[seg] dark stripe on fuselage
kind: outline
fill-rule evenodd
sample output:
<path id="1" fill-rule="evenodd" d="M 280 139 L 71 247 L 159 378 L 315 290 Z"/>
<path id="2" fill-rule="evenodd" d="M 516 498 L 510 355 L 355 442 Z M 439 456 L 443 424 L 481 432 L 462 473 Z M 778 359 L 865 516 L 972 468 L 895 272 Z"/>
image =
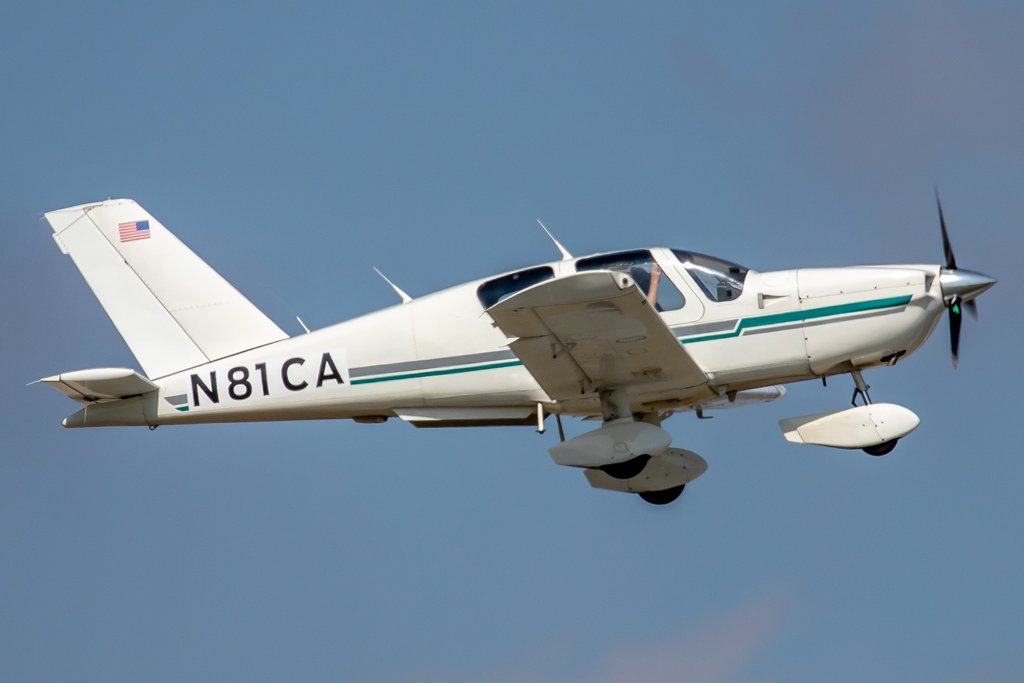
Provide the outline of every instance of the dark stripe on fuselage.
<path id="1" fill-rule="evenodd" d="M 686 325 L 679 325 L 670 327 L 671 332 L 677 337 L 687 337 L 697 335 L 711 334 L 721 332 L 732 331 L 740 319 L 727 320 L 698 324 Z"/>
<path id="2" fill-rule="evenodd" d="M 844 321 L 903 312 L 911 299 L 910 295 L 897 297 L 746 318 L 670 327 L 674 335 L 684 344 L 738 337 L 744 334 L 761 334 L 837 322 L 833 317 L 845 315 Z M 353 385 L 456 374 L 517 366 L 523 364 L 510 349 L 352 368 L 349 372 Z"/>
<path id="3" fill-rule="evenodd" d="M 350 376 L 354 379 L 374 375 L 380 375 L 400 373 L 410 373 L 452 366 L 470 365 L 517 359 L 514 353 L 509 350 L 496 351 L 403 362 L 358 367 L 350 369 Z"/>

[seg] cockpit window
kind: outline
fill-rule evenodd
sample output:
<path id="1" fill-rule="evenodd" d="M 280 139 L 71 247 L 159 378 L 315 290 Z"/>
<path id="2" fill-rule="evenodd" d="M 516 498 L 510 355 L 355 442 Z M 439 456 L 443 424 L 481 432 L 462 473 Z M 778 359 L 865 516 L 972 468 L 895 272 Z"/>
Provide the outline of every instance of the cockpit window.
<path id="1" fill-rule="evenodd" d="M 485 309 L 528 287 L 554 277 L 553 269 L 549 265 L 527 269 L 506 275 L 487 281 L 478 288 L 478 297 Z"/>
<path id="2" fill-rule="evenodd" d="M 630 275 L 647 298 L 657 311 L 668 311 L 681 309 L 685 303 L 683 296 L 654 260 L 648 250 L 636 250 L 603 255 L 581 259 L 576 264 L 577 271 L 607 270 L 622 272 Z"/>
<path id="3" fill-rule="evenodd" d="M 742 292 L 748 269 L 737 264 L 713 257 L 693 252 L 673 249 L 672 251 L 709 299 L 717 302 L 730 301 L 739 297 Z"/>

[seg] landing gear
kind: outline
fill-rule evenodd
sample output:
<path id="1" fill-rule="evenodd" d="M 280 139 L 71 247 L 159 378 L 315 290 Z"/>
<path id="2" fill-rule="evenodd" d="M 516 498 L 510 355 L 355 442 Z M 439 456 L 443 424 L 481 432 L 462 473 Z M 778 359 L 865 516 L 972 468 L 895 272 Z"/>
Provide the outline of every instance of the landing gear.
<path id="1" fill-rule="evenodd" d="M 629 460 L 611 464 L 605 465 L 599 468 L 613 478 L 622 480 L 631 478 L 640 474 L 652 456 L 644 454 Z"/>
<path id="2" fill-rule="evenodd" d="M 665 415 L 657 411 L 633 412 L 629 395 L 623 388 L 599 391 L 603 422 L 600 428 L 580 435 L 550 448 L 549 452 L 557 464 L 581 468 L 592 487 L 625 493 L 637 493 L 647 502 L 656 505 L 665 505 L 677 499 L 687 483 L 702 475 L 708 465 L 697 453 L 670 447 L 672 437 L 659 425 Z"/>
<path id="3" fill-rule="evenodd" d="M 819 413 L 784 419 L 779 424 L 787 440 L 794 443 L 811 444 L 849 450 L 862 450 L 873 456 L 882 456 L 891 452 L 899 440 L 911 433 L 921 421 L 910 409 L 891 403 L 873 403 L 868 392 L 869 388 L 858 370 L 851 370 L 855 385 L 853 407 L 825 413 Z"/>
<path id="4" fill-rule="evenodd" d="M 872 403 L 870 396 L 868 392 L 870 388 L 865 382 L 859 370 L 855 370 L 850 372 L 855 384 L 852 401 L 852 405 L 856 406 L 858 397 L 860 397 L 864 405 L 868 405 Z M 883 456 L 889 454 L 896 446 L 899 438 L 862 448 L 865 453 L 874 456 Z"/>
<path id="5" fill-rule="evenodd" d="M 855 387 L 851 401 L 851 405 L 856 406 L 858 397 L 860 397 L 865 406 L 872 403 L 869 393 L 870 386 L 865 383 L 862 374 L 859 370 L 853 370 L 850 374 L 854 381 Z"/>
<path id="6" fill-rule="evenodd" d="M 647 491 L 639 492 L 638 494 L 645 502 L 655 505 L 666 505 L 676 500 L 685 488 L 685 483 L 674 487 L 658 491 Z"/>
<path id="7" fill-rule="evenodd" d="M 898 439 L 893 439 L 876 445 L 863 448 L 862 450 L 866 453 L 873 456 L 884 456 L 891 452 L 897 446 Z"/>

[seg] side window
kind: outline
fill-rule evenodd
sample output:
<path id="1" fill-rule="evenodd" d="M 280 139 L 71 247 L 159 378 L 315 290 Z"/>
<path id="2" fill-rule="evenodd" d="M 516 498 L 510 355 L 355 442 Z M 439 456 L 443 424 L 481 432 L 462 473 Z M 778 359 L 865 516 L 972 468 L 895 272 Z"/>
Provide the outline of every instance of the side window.
<path id="1" fill-rule="evenodd" d="M 607 270 L 622 272 L 630 275 L 656 311 L 669 311 L 681 309 L 685 303 L 684 297 L 653 259 L 649 251 L 637 250 L 604 255 L 581 259 L 576 264 L 577 271 Z"/>
<path id="2" fill-rule="evenodd" d="M 553 268 L 546 266 L 541 266 L 520 271 L 487 281 L 478 288 L 478 298 L 485 309 L 528 287 L 554 277 Z"/>
<path id="3" fill-rule="evenodd" d="M 672 250 L 683 266 L 696 282 L 708 298 L 715 302 L 732 301 L 741 295 L 748 269 L 735 263 L 702 254 L 680 250 Z"/>

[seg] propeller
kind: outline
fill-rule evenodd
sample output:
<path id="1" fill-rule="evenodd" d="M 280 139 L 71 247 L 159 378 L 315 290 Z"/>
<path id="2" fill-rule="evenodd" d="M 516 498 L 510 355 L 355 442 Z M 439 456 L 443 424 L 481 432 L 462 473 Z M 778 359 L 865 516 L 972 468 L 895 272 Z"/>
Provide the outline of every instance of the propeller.
<path id="1" fill-rule="evenodd" d="M 962 321 L 962 311 L 965 307 L 973 318 L 977 319 L 978 315 L 975 297 L 995 284 L 994 279 L 979 273 L 958 268 L 954 252 L 950 240 L 937 187 L 935 192 L 946 264 L 941 272 L 940 281 L 949 315 L 949 321 L 951 344 L 951 357 L 953 368 L 957 367 Z"/>
<path id="2" fill-rule="evenodd" d="M 951 354 L 952 364 L 955 369 L 958 365 L 958 359 L 960 335 L 962 320 L 962 316 L 959 296 L 954 296 L 948 306 L 949 314 L 949 321 L 951 344 Z"/>

